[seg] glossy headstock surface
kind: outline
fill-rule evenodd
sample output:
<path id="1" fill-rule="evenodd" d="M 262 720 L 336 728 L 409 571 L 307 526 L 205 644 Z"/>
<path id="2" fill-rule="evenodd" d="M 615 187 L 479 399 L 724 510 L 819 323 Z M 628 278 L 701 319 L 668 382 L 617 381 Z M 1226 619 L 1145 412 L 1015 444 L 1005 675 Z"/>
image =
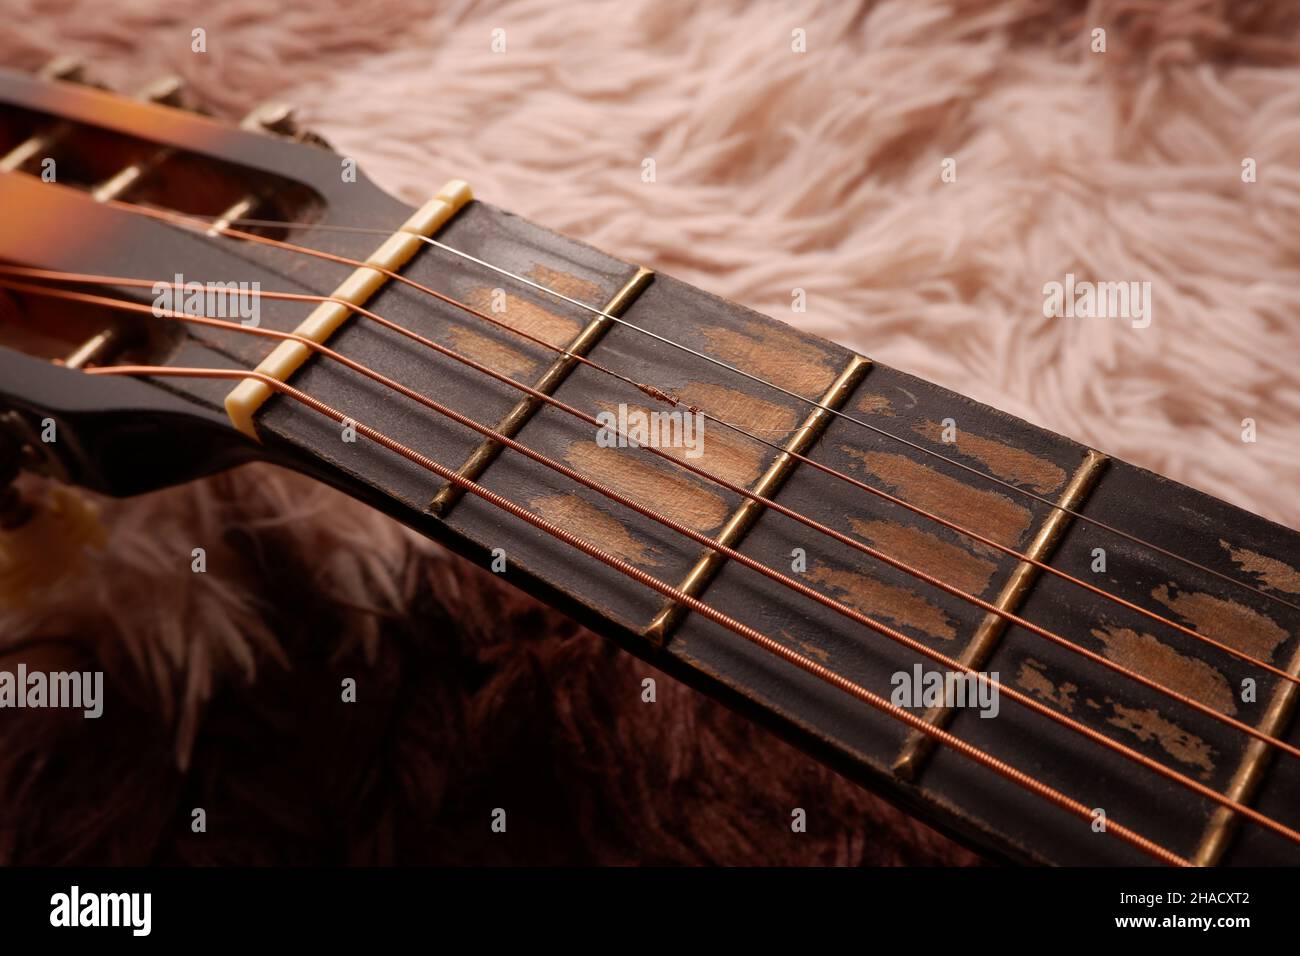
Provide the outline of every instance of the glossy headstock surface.
<path id="1" fill-rule="evenodd" d="M 0 264 L 156 281 L 247 282 L 268 290 L 328 295 L 348 271 L 342 266 L 134 214 L 127 204 L 201 217 L 242 217 L 392 229 L 409 213 L 406 207 L 377 188 L 353 163 L 325 148 L 318 138 L 295 129 L 285 108 L 273 104 L 254 111 L 240 124 L 226 123 L 176 105 L 183 101 L 174 82 L 160 81 L 130 98 L 72 80 L 77 71 L 57 65 L 36 76 L 0 70 Z M 162 378 L 130 385 L 58 367 L 129 362 L 160 365 L 253 366 L 269 347 L 267 341 L 101 307 L 0 289 L 0 406 L 28 420 L 59 419 L 59 408 L 38 402 L 38 395 L 76 395 L 83 406 L 99 405 L 101 426 L 149 415 L 152 404 L 171 408 L 171 432 L 161 444 L 214 441 L 236 453 L 249 443 L 226 428 L 219 404 L 230 383 Z M 298 236 L 290 228 L 250 227 L 249 232 L 305 243 L 347 257 L 366 258 L 378 242 L 371 236 L 325 231 Z M 102 462 L 84 460 L 91 441 L 64 468 L 99 489 L 126 493 L 150 484 L 103 480 Z M 294 329 L 310 309 L 310 304 L 264 300 L 258 324 L 285 331 Z M 159 485 L 221 466 L 230 455 L 216 454 L 207 468 L 150 468 Z M 149 288 L 80 288 L 148 304 L 154 297 Z M 241 452 L 245 457 L 261 453 L 254 444 Z M 73 441 L 61 453 L 72 456 Z"/>

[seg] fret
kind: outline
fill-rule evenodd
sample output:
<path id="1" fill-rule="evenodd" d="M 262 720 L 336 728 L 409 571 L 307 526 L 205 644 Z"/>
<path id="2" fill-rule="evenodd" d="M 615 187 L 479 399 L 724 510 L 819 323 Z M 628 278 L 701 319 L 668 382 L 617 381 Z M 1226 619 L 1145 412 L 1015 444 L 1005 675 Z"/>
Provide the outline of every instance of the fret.
<path id="1" fill-rule="evenodd" d="M 565 347 L 567 354 L 558 356 L 532 386 L 537 391 L 551 397 L 578 364 L 578 356 L 586 356 L 615 323 L 609 316 L 620 317 L 654 277 L 654 272 L 639 267 L 622 287 L 600 309 L 606 314 L 594 317 Z M 531 395 L 525 395 L 496 425 L 494 430 L 507 437 L 515 437 L 526 423 L 546 403 Z M 457 472 L 462 477 L 476 481 L 504 448 L 502 443 L 488 439 L 478 446 Z M 445 515 L 463 495 L 459 486 L 448 483 L 432 500 L 428 509 L 435 514 Z"/>
<path id="2" fill-rule="evenodd" d="M 427 507 L 444 484 L 419 466 L 367 446 L 342 444 L 337 427 L 295 404 L 273 397 L 258 416 L 258 428 L 267 443 L 309 463 L 326 461 L 406 513 L 418 515 L 422 528 L 482 560 L 494 547 L 504 549 L 511 577 L 531 566 L 526 556 L 526 533 L 516 521 L 491 509 L 480 514 L 481 500 L 466 500 L 451 511 L 446 522 L 434 520 Z M 604 305 L 640 271 L 573 240 L 564 239 L 481 202 L 469 202 L 438 236 L 441 242 L 540 281 L 561 282 L 587 300 Z M 488 426 L 502 420 L 519 402 L 522 392 L 374 324 L 354 319 L 335 332 L 331 347 Z M 590 313 L 540 292 L 508 283 L 502 277 L 437 248 L 425 246 L 403 270 L 403 274 L 512 326 L 564 348 L 589 323 Z M 329 361 L 311 359 L 295 375 L 292 383 L 312 394 L 330 397 L 340 408 L 368 410 L 367 424 L 453 469 L 467 460 L 482 443 L 481 435 Z M 368 307 L 445 346 L 523 382 L 533 382 L 554 363 L 555 353 L 463 311 L 390 281 Z M 514 455 L 497 459 L 482 477 L 488 486 L 519 463 Z M 541 566 L 569 570 L 575 562 L 552 553 Z M 514 500 L 537 483 L 525 483 L 506 492 Z M 582 425 L 586 439 L 591 443 L 591 430 Z M 504 299 L 503 312 L 492 308 Z M 527 422 L 532 427 L 544 411 Z"/>
<path id="3" fill-rule="evenodd" d="M 1257 832 L 1258 828 L 1245 821 L 1238 822 L 1234 815 L 1223 836 L 1211 841 L 1216 821 L 1212 817 L 1196 850 L 1211 849 L 1217 852 L 1217 857 L 1208 860 L 1224 866 L 1253 865 L 1295 865 L 1295 846 L 1270 834 Z M 1246 798 L 1254 809 L 1295 827 L 1300 825 L 1296 794 L 1300 792 L 1300 760 L 1274 754 L 1257 763 L 1257 782 L 1253 793 Z M 1300 745 L 1300 724 L 1294 707 L 1277 735 L 1294 746 Z M 1253 754 L 1244 755 L 1238 771 L 1245 767 Z M 1276 689 L 1269 697 L 1270 709 L 1277 696 Z M 1221 851 L 1214 843 L 1224 845 Z"/>
<path id="4" fill-rule="evenodd" d="M 643 450 L 598 446 L 594 427 L 548 405 L 529 418 L 517 437 L 523 443 L 703 533 L 715 536 L 746 499 Z M 498 457 L 480 480 L 490 489 L 519 500 L 537 512 L 593 539 L 669 583 L 683 579 L 699 558 L 700 546 L 666 527 L 517 454 Z M 727 420 L 740 421 L 779 445 L 790 440 L 808 414 L 807 404 L 727 375 L 703 358 L 687 354 L 616 323 L 589 352 L 591 359 L 635 381 L 660 388 Z M 549 539 L 531 534 L 513 542 L 490 506 L 467 495 L 447 517 L 450 528 L 507 550 L 508 560 L 532 571 L 588 611 L 612 619 L 644 648 L 643 633 L 662 609 L 662 597 L 586 556 L 559 557 Z M 623 313 L 627 322 L 708 352 L 710 341 L 785 332 L 777 323 L 659 274 Z M 751 489 L 779 455 L 775 449 L 706 423 L 700 456 L 691 464 Z M 624 407 L 646 413 L 670 410 L 634 387 L 581 364 L 570 373 L 556 391 L 555 398 L 592 416 Z M 852 354 L 830 345 L 813 356 L 818 398 Z M 686 456 L 687 449 L 664 448 L 672 456 Z"/>
<path id="5" fill-rule="evenodd" d="M 1264 784 L 1273 758 L 1272 747 L 1261 740 L 1251 740 L 1247 745 L 1240 763 L 1225 792 L 1232 799 L 1249 805 Z M 1197 866 L 1214 866 L 1222 861 L 1238 828 L 1239 814 L 1225 807 L 1217 807 L 1191 859 Z M 1300 694 L 1300 687 L 1293 683 L 1279 681 L 1257 728 L 1274 737 L 1284 738 L 1287 729 L 1293 720 Z M 1296 648 L 1286 672 L 1293 676 L 1300 676 L 1300 648 Z"/>
<path id="6" fill-rule="evenodd" d="M 691 287 L 471 200 L 439 225 L 446 243 L 805 397 L 861 418 L 906 440 L 900 443 L 763 385 L 436 248 L 411 246 L 403 274 L 560 348 L 582 354 L 647 387 L 643 391 L 393 281 L 366 290 L 369 306 L 385 317 L 588 413 L 685 411 L 650 397 L 661 391 L 762 436 L 776 448 L 710 424 L 701 447 L 663 450 L 859 540 L 1224 713 L 1296 743 L 1296 689 L 1251 665 L 918 514 L 797 462 L 797 453 L 1101 587 L 1125 601 L 1210 633 L 1278 666 L 1300 667 L 1300 614 L 968 472 L 961 463 L 1133 533 L 1214 569 L 1296 598 L 1296 534 Z M 241 461 L 253 450 L 338 486 L 482 563 L 570 613 L 665 671 L 743 710 L 848 774 L 923 812 L 940 826 L 1011 859 L 1069 863 L 1146 863 L 1148 858 L 946 749 L 919 745 L 905 727 L 731 633 L 472 495 L 460 499 L 417 464 L 341 434 L 337 424 L 277 395 L 255 410 L 260 447 L 238 438 Z M 1300 764 L 1216 721 L 951 594 L 642 450 L 602 445 L 593 426 L 361 318 L 334 310 L 329 347 L 598 481 L 952 658 L 956 658 L 1148 758 L 1299 827 Z M 925 657 L 583 486 L 343 367 L 310 355 L 292 374 L 293 385 L 585 538 L 666 582 L 681 582 L 715 607 L 887 698 L 899 675 L 942 672 Z M 242 216 L 286 187 L 304 190 L 312 215 L 333 223 L 395 228 L 413 212 L 365 182 L 340 184 L 335 156 L 140 103 L 106 102 L 98 91 L 42 89 L 0 71 L 0 100 L 149 141 L 125 144 L 139 172 L 98 184 L 154 201 L 156 162 L 205 163 L 225 177 L 222 190 L 176 199 L 177 208 Z M 1295 847 L 1145 768 L 1004 697 L 996 720 L 971 709 L 908 704 L 913 713 L 1202 864 L 1295 861 Z M 330 294 L 352 269 L 248 243 L 214 241 L 19 177 L 0 176 L 0 198 L 24 229 L 0 230 L 0 258 L 50 267 L 158 279 L 172 273 L 260 282 L 266 290 Z M 160 361 L 248 368 L 267 360 L 266 341 L 207 329 L 170 340 Z M 378 243 L 367 234 L 287 230 L 322 251 L 364 260 Z M 263 300 L 262 326 L 283 331 L 298 329 L 314 310 L 300 303 Z M 220 410 L 229 382 L 169 381 L 209 414 Z M 1240 693 L 1248 678 L 1258 681 L 1255 699 Z M 158 273 L 157 250 L 166 249 L 168 273 Z"/>
<path id="7" fill-rule="evenodd" d="M 1004 682 L 1222 793 L 1228 793 L 1254 739 L 1012 625 L 987 664 Z M 1020 614 L 1069 640 L 1243 722 L 1258 726 L 1281 682 L 1260 669 L 1118 605 L 1088 596 L 1064 580 L 1044 575 L 1026 599 Z M 1106 591 L 1276 665 L 1289 660 L 1300 629 L 1297 613 L 1077 520 L 1068 528 L 1051 561 L 1053 567 L 1103 587 Z M 1047 781 L 1085 796 L 1116 819 L 1123 819 L 1186 858 L 1194 857 L 1219 806 L 1063 736 L 1041 720 L 1005 707 L 998 721 L 981 721 L 959 713 L 951 728 L 979 745 L 1033 767 Z M 1211 527 L 1232 535 L 1231 547 L 1278 559 L 1295 549 L 1295 535 L 1264 520 L 1114 459 L 1082 506 L 1081 513 L 1132 532 L 1219 572 L 1244 577 Z M 944 753 L 936 753 L 920 780 L 941 800 L 961 800 L 992 820 L 1004 814 L 997 830 L 1004 841 L 1027 847 L 1056 846 L 1074 860 L 1119 861 L 1114 847 L 1101 846 L 1087 827 L 1072 823 L 1065 831 L 997 781 L 984 784 Z M 1276 852 L 1294 853 L 1285 840 L 1250 823 L 1237 832 L 1253 845 L 1240 861 Z M 1244 702 L 1240 691 L 1247 677 L 1258 682 L 1256 702 Z M 1281 822 L 1296 825 L 1296 807 L 1269 813 Z M 1294 759 L 1285 757 L 1279 768 L 1289 773 Z"/>
<path id="8" fill-rule="evenodd" d="M 959 662 L 977 671 L 985 667 L 1010 623 L 1006 617 L 989 612 L 979 625 L 979 629 L 958 657 Z M 1108 459 L 1096 451 L 1089 451 L 1056 501 L 1060 508 L 1077 511 L 1094 487 Z M 1002 612 L 1018 612 L 1029 592 L 1043 572 L 1038 565 L 1020 562 L 993 603 Z M 1027 557 L 1046 563 L 1074 517 L 1065 510 L 1054 510 L 1049 512 L 1025 553 Z M 906 779 L 915 779 L 936 746 L 935 740 L 916 731 L 909 736 L 893 765 L 893 771 Z M 924 719 L 932 725 L 945 729 L 954 715 L 954 708 L 942 706 L 928 710 Z"/>
<path id="9" fill-rule="evenodd" d="M 854 355 L 818 401 L 822 407 L 814 408 L 784 448 L 784 452 L 771 463 L 767 470 L 749 490 L 765 498 L 772 498 L 800 463 L 793 455 L 805 455 L 830 422 L 832 416 L 825 408 L 840 410 L 870 367 L 870 360 Z M 678 585 L 679 590 L 693 597 L 701 597 L 727 558 L 717 551 L 705 550 Z M 714 540 L 731 548 L 738 546 L 764 508 L 763 504 L 746 497 L 732 514 Z M 643 636 L 658 648 L 665 643 L 688 612 L 682 604 L 668 600 L 643 632 Z"/>
<path id="10" fill-rule="evenodd" d="M 695 672 L 715 692 L 736 700 L 749 713 L 763 715 L 834 766 L 911 806 L 924 805 L 951 830 L 986 844 L 997 821 L 997 807 L 971 808 L 966 797 L 936 800 L 923 773 L 918 781 L 903 781 L 891 769 L 909 734 L 901 724 L 826 692 L 820 682 L 732 639 L 727 632 L 691 614 L 663 652 Z M 1090 454 L 1088 449 L 876 362 L 846 406 L 848 413 L 956 460 L 990 469 L 1037 493 L 1056 499 Z M 807 567 L 797 578 L 945 655 L 958 656 L 987 616 L 979 608 L 774 513 L 764 513 L 747 536 L 740 550 L 770 567 L 788 570 L 794 548 L 806 550 Z M 814 447 L 811 458 L 1023 551 L 1053 510 L 853 423 L 836 419 Z M 1021 562 L 812 469 L 800 468 L 779 492 L 777 501 L 990 601 L 1002 591 Z M 706 594 L 710 605 L 748 621 L 854 681 L 889 697 L 894 675 L 937 666 L 919 654 L 824 607 L 790 595 L 788 590 L 728 561 Z M 956 442 L 944 443 L 941 424 L 948 417 L 956 423 Z M 999 725 L 1017 704 L 1003 700 L 1001 717 L 979 723 Z M 1072 817 L 1052 809 L 1057 828 L 1075 825 Z M 977 788 L 994 774 L 971 765 Z M 1026 851 L 1008 845 L 1006 853 L 1024 860 Z"/>
<path id="11" fill-rule="evenodd" d="M 1295 796 L 1300 790 L 1300 763 L 1285 756 L 1278 757 L 1266 743 L 1252 740 L 1244 751 L 1226 792 L 1274 818 L 1300 825 Z M 1289 551 L 1277 547 L 1287 542 L 1285 530 L 1266 524 L 1261 528 L 1247 528 L 1247 535 L 1233 534 L 1233 541 L 1219 539 L 1219 546 L 1238 574 L 1265 590 L 1294 603 L 1300 595 L 1300 549 L 1291 537 Z M 1238 814 L 1219 807 L 1210 819 L 1192 858 L 1203 866 L 1239 863 L 1283 864 L 1293 861 L 1293 849 L 1266 834 L 1257 834 L 1249 824 L 1242 825 Z M 1267 702 L 1256 727 L 1292 744 L 1300 740 L 1300 722 L 1296 718 L 1300 689 L 1295 684 L 1278 680 L 1270 692 L 1261 681 L 1258 700 Z M 1285 671 L 1300 677 L 1300 613 L 1285 608 L 1282 623 L 1289 628 L 1291 647 L 1288 661 L 1285 642 L 1267 658 L 1272 664 L 1286 662 Z M 1255 539 L 1249 543 L 1242 543 L 1243 536 Z M 1267 604 L 1255 598 L 1256 605 Z"/>

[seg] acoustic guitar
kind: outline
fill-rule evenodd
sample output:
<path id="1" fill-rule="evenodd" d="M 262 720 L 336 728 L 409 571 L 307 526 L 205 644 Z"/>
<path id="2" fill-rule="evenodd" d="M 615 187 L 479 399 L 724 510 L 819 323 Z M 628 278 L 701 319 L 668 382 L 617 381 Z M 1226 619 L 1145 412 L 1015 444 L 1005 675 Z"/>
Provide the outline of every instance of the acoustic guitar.
<path id="1" fill-rule="evenodd" d="M 252 461 L 272 462 L 331 484 L 490 569 L 675 677 L 742 711 L 848 776 L 995 858 L 1032 863 L 1227 865 L 1300 863 L 1300 536 L 1291 530 L 685 284 L 645 264 L 627 262 L 475 199 L 468 183 L 451 181 L 418 210 L 401 204 L 274 106 L 232 124 L 180 107 L 167 81 L 127 98 L 86 83 L 63 60 L 36 76 L 0 71 L 0 484 L 26 468 L 111 495 L 133 495 Z M 7 521 L 22 521 L 10 494 Z"/>

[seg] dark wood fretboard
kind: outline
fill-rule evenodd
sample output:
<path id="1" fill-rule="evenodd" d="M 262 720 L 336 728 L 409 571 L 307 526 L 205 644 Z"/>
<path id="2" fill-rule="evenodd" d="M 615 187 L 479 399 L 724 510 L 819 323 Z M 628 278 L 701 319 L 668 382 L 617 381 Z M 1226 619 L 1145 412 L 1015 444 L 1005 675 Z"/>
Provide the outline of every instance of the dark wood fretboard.
<path id="1" fill-rule="evenodd" d="M 591 426 L 377 325 L 353 318 L 330 338 L 330 347 L 816 590 L 1177 773 L 1300 829 L 1300 762 L 1070 649 L 1077 646 L 1224 715 L 1300 746 L 1295 684 L 1195 638 L 1190 629 L 1292 675 L 1300 665 L 1300 534 L 640 266 L 618 260 L 480 202 L 469 203 L 437 236 L 445 244 L 627 322 L 625 326 L 438 248 L 423 248 L 402 274 L 550 344 L 547 348 L 393 281 L 367 303 L 377 313 L 592 415 L 619 408 L 668 411 L 655 392 L 708 412 L 763 440 L 708 424 L 697 465 L 1063 637 L 1066 648 L 641 449 L 602 447 Z M 265 455 L 338 486 L 514 581 L 664 670 L 741 709 L 841 770 L 998 857 L 1054 863 L 1149 863 L 1147 855 L 840 691 L 475 496 L 461 494 L 423 468 L 368 441 L 342 442 L 337 424 L 288 399 L 272 397 L 255 419 Z M 291 384 L 887 698 L 897 676 L 934 661 L 601 495 L 335 363 L 311 358 Z M 1298 845 L 1005 696 L 994 719 L 974 709 L 913 706 L 914 713 L 1195 863 L 1297 863 Z M 95 241 L 0 229 L 0 259 L 63 270 L 154 279 L 175 274 L 261 282 L 263 289 L 330 295 L 350 270 L 332 262 L 208 237 L 91 202 L 53 214 Z M 166 163 L 186 162 L 185 145 L 200 140 L 235 183 L 249 168 L 296 181 L 325 223 L 395 228 L 411 211 L 364 181 L 340 184 L 336 156 L 182 118 L 160 124 L 137 108 L 97 114 L 95 94 L 58 93 L 34 104 L 77 122 L 117 124 L 109 145 L 130 157 L 134 136 L 167 148 Z M 179 339 L 163 359 L 171 365 L 250 368 L 266 355 L 267 342 L 231 332 L 200 330 Z M 292 240 L 362 260 L 378 246 L 374 235 L 289 229 Z M 186 395 L 217 423 L 230 382 L 156 379 L 157 387 Z M 303 303 L 264 300 L 261 324 L 289 332 L 304 319 Z M 2 75 L 0 98 L 32 107 L 32 84 Z M 1117 602 L 1019 560 L 1024 553 L 1121 600 Z M 554 351 L 577 353 L 648 388 L 637 388 Z M 183 211 L 212 215 L 226 206 L 200 195 Z M 8 182 L 4 194 L 16 203 L 27 188 Z M 52 186 L 41 202 L 72 203 Z M 853 486 L 833 471 L 913 506 Z"/>
<path id="2" fill-rule="evenodd" d="M 446 228 L 442 241 L 602 309 L 617 302 L 626 321 L 877 427 L 875 432 L 619 325 L 603 329 L 589 349 L 591 360 L 655 387 L 1015 551 L 1030 554 L 1123 599 L 1294 673 L 1300 618 L 1295 609 L 1055 510 L 1052 501 L 1288 601 L 1295 601 L 1297 536 L 1284 528 L 661 275 L 646 281 L 640 271 L 477 202 Z M 290 401 L 276 400 L 259 420 L 266 437 L 298 465 L 342 484 L 486 565 L 504 556 L 507 575 L 667 671 L 744 709 L 833 764 L 980 845 L 1010 858 L 1061 863 L 1149 862 L 1144 855 L 945 748 L 928 746 L 905 727 L 614 571 L 470 496 L 449 495 L 428 473 L 392 455 L 340 443 L 336 427 Z M 548 406 L 518 414 L 520 393 L 360 322 L 338 335 L 335 346 L 483 422 L 510 427 L 520 441 L 841 601 L 1179 772 L 1295 827 L 1296 760 L 1285 756 L 1271 767 L 1268 751 L 1241 733 L 961 600 L 641 451 L 598 447 L 590 426 Z M 1220 712 L 1297 742 L 1290 717 L 1294 685 L 964 535 L 733 432 L 707 426 L 699 466 L 846 533 Z M 370 425 L 555 521 L 883 695 L 894 675 L 931 662 L 904 647 L 514 453 L 484 457 L 482 437 L 323 362 L 313 362 L 294 384 L 343 408 L 366 409 Z M 1142 767 L 1007 699 L 994 720 L 970 709 L 927 713 L 929 719 L 1187 858 L 1202 863 L 1294 861 L 1296 847 Z M 555 354 L 391 284 L 374 302 L 380 314 L 406 316 L 426 335 L 531 384 L 549 383 L 558 399 L 592 414 L 623 404 L 653 411 L 654 399 L 587 366 L 554 377 Z M 418 280 L 483 309 L 504 293 L 503 317 L 559 346 L 571 347 L 599 317 L 431 249 L 408 270 Z M 990 474 L 1032 494 L 1020 494 L 975 472 Z M 1252 700 L 1242 699 L 1246 679 L 1257 681 Z"/>

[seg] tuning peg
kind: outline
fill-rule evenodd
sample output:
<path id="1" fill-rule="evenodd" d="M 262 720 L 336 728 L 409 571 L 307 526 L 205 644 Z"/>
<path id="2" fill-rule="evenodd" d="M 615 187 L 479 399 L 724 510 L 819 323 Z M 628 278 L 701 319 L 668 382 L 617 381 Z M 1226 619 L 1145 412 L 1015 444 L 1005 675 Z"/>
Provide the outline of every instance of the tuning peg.
<path id="1" fill-rule="evenodd" d="M 136 93 L 137 98 L 162 105 L 180 107 L 184 106 L 184 81 L 177 75 L 166 75 L 147 84 Z"/>
<path id="2" fill-rule="evenodd" d="M 271 101 L 259 105 L 252 110 L 241 120 L 240 125 L 246 129 L 266 132 L 289 137 L 297 135 L 298 129 L 294 114 L 296 109 L 293 105 L 279 101 Z"/>
<path id="3" fill-rule="evenodd" d="M 43 79 L 71 82 L 82 82 L 84 78 L 84 64 L 80 59 L 67 55 L 61 55 L 51 59 L 36 74 Z"/>
<path id="4" fill-rule="evenodd" d="M 302 129 L 297 122 L 295 114 L 296 107 L 291 104 L 280 101 L 269 101 L 256 107 L 243 118 L 240 125 L 246 129 L 282 136 L 301 142 L 328 148 L 326 141 L 321 137 L 313 132 Z"/>
<path id="5" fill-rule="evenodd" d="M 92 196 L 99 202 L 120 198 L 172 154 L 172 150 L 164 147 L 149 159 L 129 165 L 91 189 Z M 175 107 L 183 106 L 184 82 L 179 76 L 167 75 L 145 85 L 135 94 L 136 98 L 145 101 Z"/>

